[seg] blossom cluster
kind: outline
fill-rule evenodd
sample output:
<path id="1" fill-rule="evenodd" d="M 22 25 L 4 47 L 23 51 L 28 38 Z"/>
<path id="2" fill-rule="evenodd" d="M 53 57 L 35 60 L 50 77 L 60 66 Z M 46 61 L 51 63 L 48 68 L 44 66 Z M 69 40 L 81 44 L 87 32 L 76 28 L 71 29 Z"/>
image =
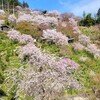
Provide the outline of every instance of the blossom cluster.
<path id="1" fill-rule="evenodd" d="M 81 62 L 86 62 L 88 59 L 88 57 L 81 56 L 79 59 Z"/>
<path id="2" fill-rule="evenodd" d="M 0 20 L 0 26 L 4 24 L 5 22 L 5 20 Z"/>
<path id="3" fill-rule="evenodd" d="M 31 65 L 31 69 L 30 70 L 26 70 L 26 76 L 25 74 L 24 78 L 19 85 L 20 89 L 26 91 L 26 94 L 30 96 L 34 96 L 36 100 L 38 99 L 39 100 L 43 99 L 43 96 L 46 99 L 55 98 L 55 96 L 56 96 L 62 92 L 65 87 L 69 87 L 69 88 L 73 87 L 75 89 L 80 89 L 81 87 L 77 81 L 76 81 L 68 75 L 66 74 L 69 73 L 73 70 L 79 67 L 79 65 L 73 61 L 69 59 L 56 60 L 56 58 L 55 57 L 50 55 L 43 52 L 33 44 L 28 44 L 21 48 L 20 48 L 18 53 L 21 60 L 26 60 L 26 61 L 28 65 Z"/>
<path id="4" fill-rule="evenodd" d="M 48 14 L 46 15 L 50 16 L 57 17 L 61 15 L 60 12 L 56 11 L 58 10 L 53 10 L 46 13 Z"/>
<path id="5" fill-rule="evenodd" d="M 33 24 L 43 24 L 43 23 L 52 25 L 55 26 L 53 25 L 58 25 L 58 21 L 55 17 L 51 17 L 47 16 L 46 17 L 42 15 L 37 15 L 39 16 L 35 16 L 33 19 Z"/>
<path id="6" fill-rule="evenodd" d="M 69 22 L 68 23 L 72 28 L 74 34 L 80 34 L 81 33 L 79 29 L 78 28 L 77 23 L 73 18 L 69 18 Z"/>
<path id="7" fill-rule="evenodd" d="M 57 32 L 54 28 L 53 30 L 47 29 L 48 30 L 43 30 L 43 38 L 49 41 L 52 41 L 59 45 L 68 45 L 68 37 L 64 36 L 61 32 Z"/>
<path id="8" fill-rule="evenodd" d="M 95 44 L 91 44 L 91 40 L 90 40 L 90 37 L 87 36 L 82 34 L 82 35 L 79 35 L 79 42 L 82 43 L 80 44 L 81 46 L 79 47 L 79 50 L 81 47 L 94 56 L 94 58 L 100 58 L 100 51 Z M 78 44 L 76 44 L 76 47 L 78 47 Z M 83 45 L 81 45 L 81 44 L 83 44 Z M 84 46 L 83 45 L 84 45 Z M 83 46 L 83 47 L 82 46 Z"/>
<path id="9" fill-rule="evenodd" d="M 57 61 L 49 55 L 48 55 L 44 53 L 38 48 L 33 44 L 28 44 L 21 48 L 20 48 L 19 52 L 19 56 L 23 61 L 24 57 L 26 61 L 27 59 L 28 64 L 29 64 L 33 67 L 24 70 L 20 75 L 22 75 L 23 79 L 18 78 L 19 81 L 18 86 L 19 90 L 17 92 L 17 96 L 20 96 L 20 92 L 23 91 L 24 91 L 26 96 L 33 96 L 35 100 L 39 100 L 46 99 L 46 100 L 53 99 L 57 98 L 61 93 L 64 89 L 65 87 L 77 89 L 81 89 L 81 85 L 71 77 L 68 74 L 67 76 L 67 72 L 77 68 L 78 66 L 77 64 L 72 61 L 68 59 L 67 60 L 68 63 L 67 64 L 64 60 L 65 63 L 62 62 L 64 61 Z M 71 67 L 70 65 L 72 65 L 73 68 L 68 69 L 67 67 L 63 69 L 61 68 L 65 66 L 65 65 Z M 14 76 L 15 75 L 11 76 L 14 77 Z"/>
<path id="10" fill-rule="evenodd" d="M 17 18 L 17 23 L 22 21 L 31 22 L 32 22 L 33 16 L 29 14 L 25 14 L 20 12 L 19 15 L 18 20 Z"/>
<path id="11" fill-rule="evenodd" d="M 64 59 L 60 59 L 58 63 L 58 65 L 63 69 L 61 70 L 66 70 L 67 69 L 68 73 L 69 71 L 69 74 L 72 69 L 75 69 L 79 68 L 80 65 L 73 61 L 73 60 L 66 58 Z"/>
<path id="12" fill-rule="evenodd" d="M 91 42 L 90 37 L 87 36 L 82 34 L 83 35 L 79 35 L 79 42 L 84 45 L 90 44 Z"/>
<path id="13" fill-rule="evenodd" d="M 80 90 L 81 88 L 81 86 L 78 81 L 74 80 L 72 76 L 71 71 L 74 70 L 79 67 L 79 65 L 73 61 L 67 58 L 65 59 L 56 59 L 56 57 L 51 55 L 47 54 L 40 49 L 41 48 L 36 47 L 34 43 L 30 41 L 31 42 L 28 42 L 27 41 L 27 39 L 25 39 L 25 43 L 28 43 L 22 47 L 18 50 L 18 55 L 21 61 L 25 61 L 30 67 L 31 68 L 27 68 L 23 71 L 22 71 L 20 75 L 22 75 L 23 78 L 19 79 L 21 78 L 17 79 L 19 80 L 17 84 L 18 87 L 16 88 L 20 88 L 17 91 L 17 95 L 20 95 L 20 91 L 24 91 L 26 96 L 33 96 L 35 100 L 39 100 L 46 99 L 44 100 L 54 99 L 58 97 L 58 95 L 60 95 L 65 88 L 65 87 L 72 88 Z M 23 38 L 23 37 L 28 38 L 30 40 L 32 40 L 27 37 L 29 36 L 24 35 L 24 36 L 20 34 L 21 33 L 15 30 L 13 30 L 8 32 L 8 37 L 12 40 L 16 40 L 20 43 Z M 14 76 L 15 75 L 11 76 L 14 77 Z M 71 73 L 71 77 L 70 75 Z"/>
<path id="14" fill-rule="evenodd" d="M 41 13 L 39 11 L 35 11 L 35 10 L 31 12 L 31 15 L 34 17 L 39 15 Z"/>
<path id="15" fill-rule="evenodd" d="M 34 100 L 51 100 L 49 99 L 53 100 L 58 98 L 56 97 L 59 97 L 63 91 L 66 85 L 67 86 L 70 88 L 71 87 L 80 88 L 80 86 L 77 81 L 74 80 L 70 77 L 65 75 L 65 76 L 63 75 L 62 77 L 62 74 L 60 74 L 55 71 L 48 70 L 40 73 L 40 72 L 35 73 L 34 70 L 30 69 L 28 69 L 25 74 L 27 75 L 24 75 L 24 79 L 21 82 L 18 87 L 19 87 L 22 92 L 22 90 L 26 91 L 26 96 L 34 96 Z"/>
<path id="16" fill-rule="evenodd" d="M 21 6 L 17 6 L 14 8 L 18 11 L 22 11 L 22 7 Z"/>
<path id="17" fill-rule="evenodd" d="M 88 44 L 86 48 L 85 49 L 86 51 L 94 55 L 95 58 L 100 58 L 100 51 L 96 46 L 95 44 Z"/>
<path id="18" fill-rule="evenodd" d="M 20 32 L 15 30 L 12 30 L 7 32 L 9 34 L 7 35 L 11 40 L 16 41 L 17 41 L 22 44 L 26 44 L 31 42 L 32 43 L 36 42 L 35 41 L 30 35 L 22 34 L 22 36 Z"/>
<path id="19" fill-rule="evenodd" d="M 4 10 L 0 10 L 0 16 L 5 16 L 6 12 L 5 14 Z"/>
<path id="20" fill-rule="evenodd" d="M 19 15 L 18 20 L 17 18 L 17 23 L 22 21 L 31 22 L 31 23 L 40 25 L 41 24 L 45 24 L 49 25 L 54 26 L 58 25 L 58 21 L 57 18 L 53 17 L 46 16 L 40 15 L 35 15 L 33 11 L 33 14 L 25 14 L 20 12 Z"/>
<path id="21" fill-rule="evenodd" d="M 73 49 L 76 51 L 80 51 L 86 48 L 81 44 L 79 43 L 74 43 L 73 45 Z"/>
<path id="22" fill-rule="evenodd" d="M 14 14 L 8 16 L 8 20 L 11 24 L 12 23 L 16 22 L 16 18 L 17 19 Z"/>

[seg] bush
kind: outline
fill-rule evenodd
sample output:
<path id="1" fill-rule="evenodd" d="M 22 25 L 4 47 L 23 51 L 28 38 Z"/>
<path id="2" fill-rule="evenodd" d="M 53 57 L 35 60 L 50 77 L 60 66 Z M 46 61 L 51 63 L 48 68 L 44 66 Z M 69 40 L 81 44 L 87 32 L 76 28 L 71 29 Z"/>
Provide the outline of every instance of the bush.
<path id="1" fill-rule="evenodd" d="M 7 17 L 1 16 L 0 15 L 0 20 L 5 20 L 6 18 Z"/>
<path id="2" fill-rule="evenodd" d="M 100 31 L 98 27 L 100 26 L 96 26 L 86 27 L 81 27 L 83 26 L 79 27 L 82 33 L 85 34 L 90 37 L 91 41 L 94 43 L 100 48 L 100 41 L 99 43 L 100 39 Z"/>
<path id="3" fill-rule="evenodd" d="M 42 34 L 42 32 L 40 28 L 38 27 L 40 26 L 32 25 L 31 23 L 27 22 L 19 22 L 19 24 L 18 22 L 15 28 L 15 29 L 19 31 L 23 34 L 27 34 L 33 36 L 35 38 L 40 37 Z"/>
<path id="4" fill-rule="evenodd" d="M 71 26 L 69 25 L 65 26 L 67 27 L 63 27 L 60 25 L 58 26 L 57 27 L 57 31 L 61 32 L 65 35 L 70 38 L 74 38 L 73 37 L 77 40 L 78 38 L 78 34 L 73 34 L 73 31 Z"/>

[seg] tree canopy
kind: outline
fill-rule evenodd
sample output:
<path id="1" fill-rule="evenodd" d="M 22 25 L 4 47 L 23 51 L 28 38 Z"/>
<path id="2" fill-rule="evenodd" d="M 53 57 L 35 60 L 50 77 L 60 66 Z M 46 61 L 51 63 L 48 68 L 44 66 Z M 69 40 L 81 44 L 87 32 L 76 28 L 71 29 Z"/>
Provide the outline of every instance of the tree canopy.
<path id="1" fill-rule="evenodd" d="M 18 5 L 23 7 L 29 7 L 28 3 L 24 1 L 23 1 L 23 3 L 20 2 L 19 0 L 0 0 L 0 5 L 2 5 L 2 3 L 3 3 L 3 5 L 7 5 L 9 3 L 10 6 L 15 5 L 16 7 Z M 3 2 L 2 2 L 3 1 Z"/>

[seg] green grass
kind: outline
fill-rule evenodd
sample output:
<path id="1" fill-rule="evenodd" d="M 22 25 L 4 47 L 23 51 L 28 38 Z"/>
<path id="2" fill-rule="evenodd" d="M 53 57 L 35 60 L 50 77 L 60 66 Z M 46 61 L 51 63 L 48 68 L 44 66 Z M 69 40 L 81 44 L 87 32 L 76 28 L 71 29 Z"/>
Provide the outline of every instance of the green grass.
<path id="1" fill-rule="evenodd" d="M 7 90 L 8 92 L 8 90 L 5 85 L 4 82 L 4 80 L 6 77 L 4 74 L 5 71 L 11 69 L 15 68 L 19 68 L 21 65 L 21 64 L 16 53 L 16 47 L 21 45 L 17 44 L 19 43 L 15 43 L 9 40 L 5 34 L 6 33 L 0 33 L 0 89 L 4 89 L 3 90 L 6 94 L 7 95 L 9 96 L 5 97 L 0 96 L 0 98 L 2 98 L 4 100 L 12 100 L 10 99 L 9 99 L 11 95 L 8 95 Z"/>
<path id="2" fill-rule="evenodd" d="M 76 51 L 76 53 L 73 49 L 71 43 L 68 47 L 69 52 L 71 52 L 69 55 L 67 51 L 67 55 L 64 55 L 78 63 L 79 65 L 80 63 L 80 66 L 78 70 L 76 70 L 73 74 L 75 75 L 77 80 L 79 80 L 79 81 L 83 86 L 83 88 L 81 92 L 76 91 L 72 89 L 68 90 L 67 88 L 67 92 L 69 95 L 84 94 L 88 94 L 86 93 L 91 94 L 92 94 L 92 89 L 95 85 L 97 88 L 100 88 L 100 85 L 96 84 L 90 76 L 90 72 L 93 71 L 94 71 L 95 74 L 100 74 L 100 59 L 96 59 L 91 55 L 85 51 L 84 50 L 82 51 Z M 54 44 L 41 43 L 41 45 L 42 49 L 51 53 L 52 54 L 56 54 L 57 56 L 61 56 L 60 53 L 60 48 L 59 48 Z M 85 62 L 84 63 L 79 60 L 81 56 L 88 57 L 88 60 Z"/>
<path id="3" fill-rule="evenodd" d="M 100 60 L 96 59 L 94 59 L 92 55 L 89 54 L 85 51 L 84 50 L 79 52 L 80 51 L 75 52 L 75 50 L 74 52 L 71 43 L 69 46 L 65 47 L 64 46 L 65 50 L 67 47 L 67 51 L 66 50 L 63 52 L 67 52 L 64 55 L 61 54 L 62 48 L 57 46 L 56 45 L 52 43 L 48 43 L 44 41 L 45 42 L 41 41 L 43 42 L 37 42 L 36 46 L 41 47 L 41 49 L 50 54 L 55 54 L 57 56 L 66 56 L 71 59 L 78 63 L 79 65 L 80 63 L 80 65 L 79 69 L 72 73 L 76 76 L 77 81 L 78 79 L 79 81 L 83 86 L 83 90 L 80 92 L 76 91 L 72 89 L 68 89 L 64 90 L 68 92 L 66 93 L 70 95 L 83 94 L 92 94 L 92 88 L 96 85 L 97 88 L 100 88 L 100 85 L 96 84 L 92 78 L 91 79 L 90 74 L 91 70 L 95 72 L 95 74 L 100 74 Z M 20 46 L 20 44 L 10 41 L 7 37 L 5 33 L 0 33 L 0 89 L 4 89 L 2 90 L 8 95 L 6 96 L 0 97 L 1 98 L 3 99 L 1 100 L 11 100 L 11 98 L 13 98 L 15 94 L 13 93 L 15 92 L 13 92 L 15 88 L 13 87 L 10 92 L 11 93 L 6 92 L 8 91 L 8 89 L 4 83 L 4 79 L 7 77 L 4 75 L 4 71 L 13 69 L 14 68 L 18 68 L 22 66 L 26 66 L 22 64 L 18 58 L 18 54 L 17 56 L 16 51 L 17 49 L 15 48 Z M 88 57 L 88 60 L 85 62 L 84 63 L 79 60 L 81 56 Z M 19 99 L 22 100 L 24 99 Z"/>

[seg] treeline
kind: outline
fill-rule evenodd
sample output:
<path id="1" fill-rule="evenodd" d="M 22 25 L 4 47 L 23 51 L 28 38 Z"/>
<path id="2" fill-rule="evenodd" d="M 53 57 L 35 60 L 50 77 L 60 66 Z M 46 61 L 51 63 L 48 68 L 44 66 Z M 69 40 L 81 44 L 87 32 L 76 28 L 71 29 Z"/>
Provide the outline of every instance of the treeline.
<path id="1" fill-rule="evenodd" d="M 24 3 L 19 2 L 19 0 L 0 0 L 0 4 L 2 7 L 3 9 L 5 6 L 9 6 L 7 7 L 12 6 L 10 7 L 14 6 L 18 6 L 18 5 L 22 7 L 29 7 L 28 3 L 24 1 L 22 2 Z"/>
<path id="2" fill-rule="evenodd" d="M 83 11 L 83 17 L 80 22 L 79 25 L 82 26 L 89 26 L 87 27 L 92 26 L 96 24 L 100 24 L 100 8 L 99 8 L 97 13 L 96 13 L 94 17 L 93 18 L 91 13 L 90 13 L 86 15 L 85 11 L 84 13 Z"/>

